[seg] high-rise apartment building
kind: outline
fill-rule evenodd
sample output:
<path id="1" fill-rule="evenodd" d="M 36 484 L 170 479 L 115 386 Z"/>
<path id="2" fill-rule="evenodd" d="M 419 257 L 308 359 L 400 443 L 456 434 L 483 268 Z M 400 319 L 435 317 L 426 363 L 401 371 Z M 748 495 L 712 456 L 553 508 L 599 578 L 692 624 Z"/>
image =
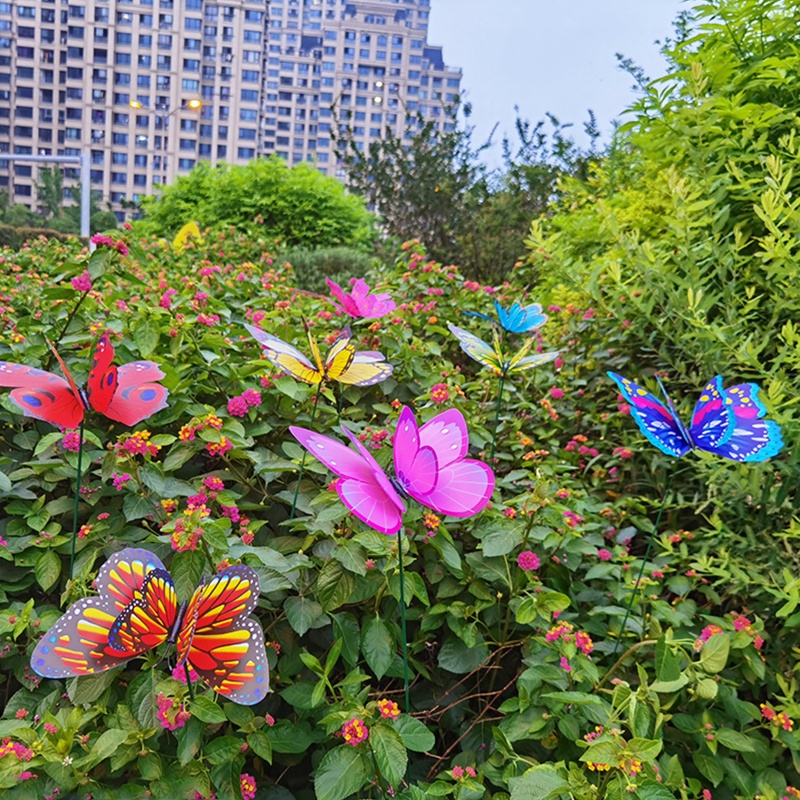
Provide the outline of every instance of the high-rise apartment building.
<path id="1" fill-rule="evenodd" d="M 450 111 L 460 89 L 461 71 L 444 65 L 441 48 L 427 44 L 429 0 L 79 0 L 0 0 L 0 190 L 9 193 L 10 202 L 36 207 L 37 165 L 3 159 L 3 152 L 24 155 L 90 155 L 92 189 L 100 191 L 121 220 L 142 196 L 192 169 L 198 161 L 240 163 L 276 153 L 292 164 L 307 160 L 329 175 L 337 172 L 330 130 L 337 120 L 348 126 L 361 147 L 382 136 L 388 127 L 400 136 L 416 124 L 418 114 L 445 127 L 454 125 Z M 77 169 L 64 168 L 66 192 L 75 187 Z"/>

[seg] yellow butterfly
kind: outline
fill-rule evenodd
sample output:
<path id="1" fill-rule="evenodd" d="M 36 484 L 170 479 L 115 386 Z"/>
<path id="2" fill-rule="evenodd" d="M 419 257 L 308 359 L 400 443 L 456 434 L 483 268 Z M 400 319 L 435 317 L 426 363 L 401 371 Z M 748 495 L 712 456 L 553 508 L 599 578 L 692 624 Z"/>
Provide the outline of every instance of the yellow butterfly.
<path id="1" fill-rule="evenodd" d="M 265 357 L 275 366 L 291 377 L 312 385 L 317 385 L 330 380 L 358 386 L 371 386 L 392 375 L 393 368 L 379 351 L 357 351 L 351 341 L 352 335 L 349 325 L 342 331 L 332 344 L 323 362 L 318 344 L 307 327 L 306 329 L 314 363 L 298 350 L 284 341 L 253 326 L 246 324 L 246 329 L 263 346 Z"/>
<path id="2" fill-rule="evenodd" d="M 187 242 L 191 237 L 202 243 L 202 236 L 198 224 L 194 221 L 190 221 L 183 226 L 178 232 L 172 242 L 172 247 L 175 252 L 180 252 L 184 250 Z"/>
<path id="3" fill-rule="evenodd" d="M 535 337 L 528 338 L 517 352 L 507 360 L 501 348 L 499 337 L 496 330 L 493 331 L 493 347 L 475 335 L 452 324 L 447 324 L 450 331 L 458 338 L 462 350 L 475 360 L 494 369 L 503 377 L 535 367 L 553 360 L 559 355 L 557 351 L 527 355 L 536 341 Z"/>

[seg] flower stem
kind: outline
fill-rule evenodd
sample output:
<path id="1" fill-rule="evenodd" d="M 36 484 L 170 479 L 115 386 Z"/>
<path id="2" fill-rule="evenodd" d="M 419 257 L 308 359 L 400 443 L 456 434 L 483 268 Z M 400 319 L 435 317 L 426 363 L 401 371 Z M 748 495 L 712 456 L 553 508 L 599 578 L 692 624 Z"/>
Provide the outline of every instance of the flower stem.
<path id="1" fill-rule="evenodd" d="M 295 514 L 297 501 L 299 493 L 301 481 L 303 476 L 306 453 L 304 448 L 301 460 L 296 487 L 289 519 L 292 520 Z M 309 427 L 313 427 L 315 417 L 320 395 L 322 390 L 322 382 L 317 387 L 309 423 Z"/>
<path id="2" fill-rule="evenodd" d="M 402 525 L 397 539 L 398 549 L 399 572 L 400 582 L 400 604 L 401 624 L 402 646 L 404 687 L 405 709 L 406 713 L 410 714 L 409 670 L 405 596 L 404 587 L 404 575 L 402 539 L 403 533 Z"/>
<path id="3" fill-rule="evenodd" d="M 72 580 L 75 555 L 75 551 L 78 528 L 79 508 L 80 493 L 82 476 L 82 463 L 84 436 L 84 420 L 82 420 L 79 427 L 79 444 L 77 464 L 77 474 L 75 494 L 73 521 L 73 527 L 70 556 L 69 579 Z"/>
<path id="4" fill-rule="evenodd" d="M 494 457 L 499 420 L 502 398 L 503 389 L 505 380 L 505 371 L 501 374 L 497 398 L 496 410 L 494 422 L 492 442 L 490 457 L 490 462 L 494 462 Z"/>

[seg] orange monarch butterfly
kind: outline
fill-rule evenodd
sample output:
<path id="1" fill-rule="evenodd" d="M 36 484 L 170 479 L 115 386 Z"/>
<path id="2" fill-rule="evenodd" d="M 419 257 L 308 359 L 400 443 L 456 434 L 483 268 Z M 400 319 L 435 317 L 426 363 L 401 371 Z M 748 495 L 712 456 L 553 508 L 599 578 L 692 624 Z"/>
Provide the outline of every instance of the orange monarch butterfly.
<path id="1" fill-rule="evenodd" d="M 179 605 L 173 581 L 160 559 L 148 550 L 128 548 L 114 555 L 101 567 L 96 582 L 98 596 L 77 600 L 39 641 L 31 657 L 31 668 L 45 678 L 62 678 L 94 674 L 120 665 L 166 642 L 177 644 L 177 666 L 188 665 L 218 693 L 239 704 L 252 705 L 263 699 L 269 688 L 269 673 L 262 627 L 248 615 L 254 610 L 260 590 L 257 574 L 249 566 L 233 565 L 200 584 L 189 601 Z"/>

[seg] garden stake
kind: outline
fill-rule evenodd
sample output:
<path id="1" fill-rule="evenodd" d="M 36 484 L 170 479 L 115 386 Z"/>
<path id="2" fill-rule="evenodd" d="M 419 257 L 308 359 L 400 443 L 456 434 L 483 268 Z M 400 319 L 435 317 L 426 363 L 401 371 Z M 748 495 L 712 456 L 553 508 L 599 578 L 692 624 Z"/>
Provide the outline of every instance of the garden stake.
<path id="1" fill-rule="evenodd" d="M 296 503 L 298 498 L 300 486 L 303 474 L 306 455 L 306 451 L 304 450 L 301 460 L 295 493 L 293 499 L 291 511 L 289 519 L 291 520 L 294 518 L 296 507 Z M 312 427 L 314 422 L 316 412 L 322 387 L 322 383 L 320 383 L 317 388 L 310 418 L 309 427 Z"/>
<path id="2" fill-rule="evenodd" d="M 403 559 L 402 538 L 403 530 L 402 527 L 398 533 L 398 550 L 400 585 L 400 600 L 401 622 L 402 647 L 403 663 L 405 707 L 406 714 L 410 714 L 409 677 L 409 669 L 406 618 L 406 609 L 404 589 L 404 574 Z"/>
<path id="3" fill-rule="evenodd" d="M 190 700 L 192 701 L 195 699 L 194 694 L 188 661 L 188 659 L 184 663 L 185 676 L 186 678 L 189 694 Z"/>
<path id="4" fill-rule="evenodd" d="M 672 478 L 673 476 L 671 472 L 668 481 L 656 519 L 653 529 L 648 539 L 647 545 L 640 569 L 632 590 L 631 595 L 621 627 L 619 635 L 612 656 L 616 656 L 625 628 L 628 619 L 637 593 L 652 546 L 654 539 L 658 529 L 665 506 L 667 496 L 671 488 Z"/>
<path id="5" fill-rule="evenodd" d="M 75 495 L 73 522 L 73 527 L 70 556 L 69 579 L 72 580 L 75 554 L 75 550 L 78 528 L 79 504 L 82 474 L 83 437 L 84 433 L 84 421 L 82 420 L 79 427 L 79 444 L 77 466 L 77 475 Z"/>
<path id="6" fill-rule="evenodd" d="M 502 394 L 504 386 L 505 376 L 505 372 L 501 373 L 497 400 L 493 434 L 490 458 L 490 463 L 494 461 L 495 448 L 502 398 Z"/>

